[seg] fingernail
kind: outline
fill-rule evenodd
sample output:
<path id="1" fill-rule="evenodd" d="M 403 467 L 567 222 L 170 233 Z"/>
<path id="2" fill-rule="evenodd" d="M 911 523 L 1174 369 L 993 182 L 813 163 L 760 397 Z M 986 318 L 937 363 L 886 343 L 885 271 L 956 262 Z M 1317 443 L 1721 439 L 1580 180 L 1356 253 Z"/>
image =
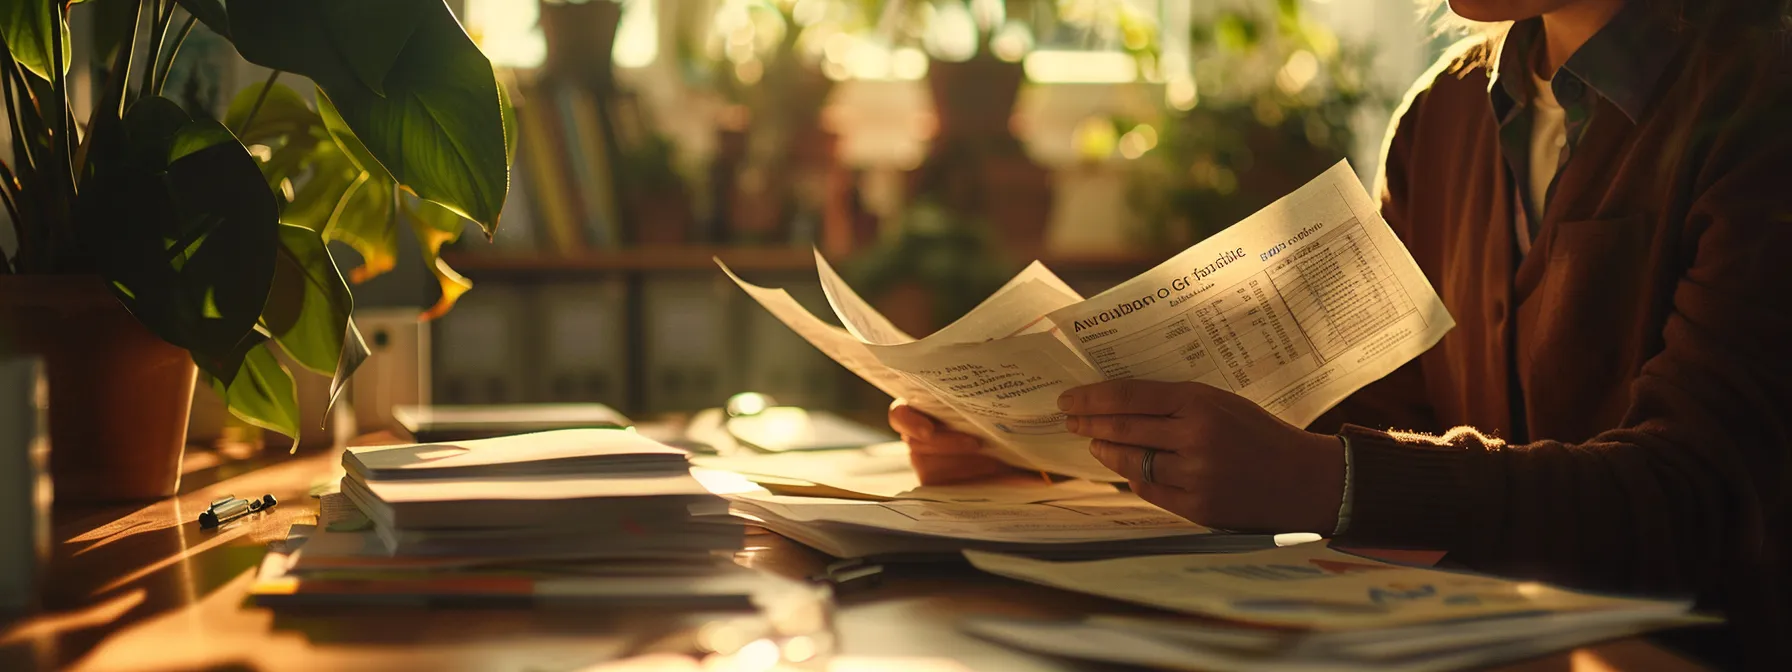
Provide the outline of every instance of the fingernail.
<path id="1" fill-rule="evenodd" d="M 1066 415 L 1065 424 L 1067 431 L 1074 433 L 1078 432 L 1080 427 L 1080 420 L 1079 416 L 1071 415 Z"/>
<path id="2" fill-rule="evenodd" d="M 1059 396 L 1057 400 L 1058 408 L 1062 411 L 1069 411 L 1072 406 L 1072 392 L 1066 391 Z"/>

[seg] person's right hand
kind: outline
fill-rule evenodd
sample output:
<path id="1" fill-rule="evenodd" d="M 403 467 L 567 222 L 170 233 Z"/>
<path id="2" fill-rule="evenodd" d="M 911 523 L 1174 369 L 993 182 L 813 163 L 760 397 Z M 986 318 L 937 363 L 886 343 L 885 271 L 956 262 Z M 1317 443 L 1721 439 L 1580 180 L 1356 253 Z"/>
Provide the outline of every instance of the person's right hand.
<path id="1" fill-rule="evenodd" d="M 949 429 L 930 416 L 897 399 L 888 412 L 890 425 L 910 448 L 911 462 L 923 485 L 940 485 L 985 480 L 1019 474 L 1019 470 L 986 454 L 981 441 L 976 437 Z"/>

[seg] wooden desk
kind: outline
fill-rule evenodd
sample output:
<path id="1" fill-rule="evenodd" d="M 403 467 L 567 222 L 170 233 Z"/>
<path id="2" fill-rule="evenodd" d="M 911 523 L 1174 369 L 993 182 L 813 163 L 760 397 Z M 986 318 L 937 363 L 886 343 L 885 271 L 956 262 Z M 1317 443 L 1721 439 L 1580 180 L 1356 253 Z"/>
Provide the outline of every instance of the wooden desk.
<path id="1" fill-rule="evenodd" d="M 701 615 L 675 613 L 521 610 L 269 610 L 248 604 L 246 590 L 267 543 L 284 538 L 290 524 L 315 522 L 316 500 L 308 497 L 311 486 L 336 474 L 337 455 L 324 454 L 241 465 L 224 464 L 188 476 L 181 497 L 145 505 L 58 513 L 54 531 L 55 553 L 42 612 L 22 620 L 0 621 L 0 670 L 74 669 L 111 670 L 526 670 L 549 672 L 578 669 L 624 655 L 684 649 Z M 1067 616 L 1093 612 L 1126 613 L 1146 610 L 1112 601 L 1028 585 L 954 567 L 893 568 L 881 586 L 841 596 L 836 617 L 842 653 L 853 656 L 902 658 L 871 670 L 1103 670 L 1116 668 L 1030 655 L 959 634 L 952 627 L 956 618 L 971 614 Z M 1532 661 L 1523 670 L 1699 669 L 1690 663 L 1638 638 Z M 215 532 L 200 531 L 195 516 L 219 495 L 256 496 L 272 492 L 281 505 Z M 742 561 L 799 577 L 822 564 L 818 553 L 764 534 Z M 946 658 L 962 665 L 928 665 Z"/>

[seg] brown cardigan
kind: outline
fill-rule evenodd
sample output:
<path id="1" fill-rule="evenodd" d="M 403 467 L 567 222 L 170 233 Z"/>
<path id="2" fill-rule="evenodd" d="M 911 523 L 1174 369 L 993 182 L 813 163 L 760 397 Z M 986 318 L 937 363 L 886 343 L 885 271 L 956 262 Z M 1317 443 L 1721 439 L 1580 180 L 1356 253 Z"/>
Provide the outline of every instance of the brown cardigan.
<path id="1" fill-rule="evenodd" d="M 1788 488 L 1792 481 L 1792 67 L 1779 47 L 1735 48 L 1739 38 L 1720 48 L 1693 44 L 1681 50 L 1635 125 L 1604 100 L 1560 176 L 1529 255 L 1515 250 L 1511 184 L 1500 150 L 1483 66 L 1441 64 L 1401 110 L 1387 146 L 1381 192 L 1384 216 L 1410 249 L 1458 322 L 1453 332 L 1412 364 L 1362 391 L 1313 428 L 1331 430 L 1342 420 L 1350 451 L 1351 508 L 1343 539 L 1352 543 L 1438 547 L 1472 568 L 1593 589 L 1697 597 L 1702 607 L 1726 610 L 1752 661 L 1760 663 L 1763 643 L 1792 636 L 1785 613 L 1792 576 Z M 1355 425 L 1431 433 L 1427 435 L 1382 432 Z"/>

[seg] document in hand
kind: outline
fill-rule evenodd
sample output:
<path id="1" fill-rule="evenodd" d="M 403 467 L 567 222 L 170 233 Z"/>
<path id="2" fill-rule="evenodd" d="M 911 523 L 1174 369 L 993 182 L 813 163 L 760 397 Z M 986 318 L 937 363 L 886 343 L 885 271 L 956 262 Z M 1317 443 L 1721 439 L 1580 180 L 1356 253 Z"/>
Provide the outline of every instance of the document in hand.
<path id="1" fill-rule="evenodd" d="M 816 256 L 821 284 L 844 330 L 815 317 L 782 290 L 754 286 L 722 267 L 751 297 L 809 342 L 870 383 L 959 430 L 985 438 L 994 455 L 1015 466 L 1098 480 L 1121 480 L 1087 454 L 1087 440 L 1066 432 L 1055 401 L 1065 389 L 1102 380 L 1127 378 L 1201 382 L 1238 393 L 1297 426 L 1304 426 L 1355 390 L 1387 374 L 1435 344 L 1455 323 L 1407 251 L 1393 234 L 1347 164 L 1342 161 L 1307 185 L 1147 272 L 1085 301 L 1037 261 L 958 321 L 918 341 L 900 330 L 849 288 L 820 255 Z"/>
<path id="2" fill-rule="evenodd" d="M 1514 581 L 1485 575 L 1403 566 L 1332 550 L 1322 541 L 1269 550 L 1220 556 L 1206 555 L 1156 556 L 1084 562 L 1057 563 L 969 550 L 964 554 L 980 570 L 1010 578 L 1182 612 L 1261 624 L 1317 630 L 1362 630 L 1511 615 L 1626 610 L 1683 615 L 1690 607 L 1688 603 L 1614 597 L 1569 591 L 1534 582 Z"/>

